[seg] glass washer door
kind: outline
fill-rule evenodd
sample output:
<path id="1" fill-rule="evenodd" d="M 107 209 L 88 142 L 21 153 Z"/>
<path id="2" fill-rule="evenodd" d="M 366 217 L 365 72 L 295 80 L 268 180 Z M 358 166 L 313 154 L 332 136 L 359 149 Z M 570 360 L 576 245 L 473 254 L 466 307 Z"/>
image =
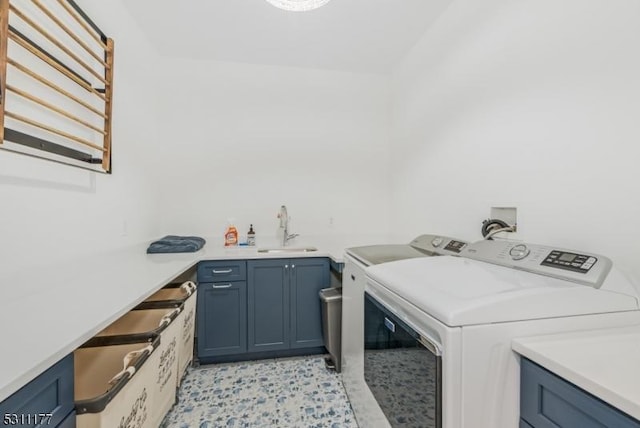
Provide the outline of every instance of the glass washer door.
<path id="1" fill-rule="evenodd" d="M 442 428 L 442 376 L 441 359 L 437 347 L 427 339 L 423 337 L 402 321 L 369 294 L 365 292 L 364 371 L 365 381 L 392 427 L 415 428 Z"/>

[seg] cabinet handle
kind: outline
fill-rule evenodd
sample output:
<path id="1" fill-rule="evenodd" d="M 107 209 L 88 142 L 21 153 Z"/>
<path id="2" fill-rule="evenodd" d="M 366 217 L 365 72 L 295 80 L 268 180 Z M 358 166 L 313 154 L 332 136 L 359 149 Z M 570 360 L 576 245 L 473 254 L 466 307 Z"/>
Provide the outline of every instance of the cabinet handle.
<path id="1" fill-rule="evenodd" d="M 224 274 L 231 273 L 232 271 L 232 269 L 220 270 L 213 269 L 213 273 L 216 274 Z"/>
<path id="2" fill-rule="evenodd" d="M 288 267 L 288 264 L 285 264 L 284 268 L 285 266 L 285 269 L 288 269 L 289 265 Z"/>
<path id="3" fill-rule="evenodd" d="M 351 275 L 351 278 L 354 282 L 356 279 L 354 275 Z"/>
<path id="4" fill-rule="evenodd" d="M 292 269 L 296 267 L 294 266 L 296 265 L 292 264 Z"/>
<path id="5" fill-rule="evenodd" d="M 212 284 L 212 288 L 215 289 L 224 289 L 232 287 L 233 284 L 229 283 L 229 284 L 220 285 Z"/>
<path id="6" fill-rule="evenodd" d="M 395 333 L 396 329 L 395 323 L 394 323 L 386 317 L 384 317 L 384 326 L 390 331 L 394 333 Z"/>

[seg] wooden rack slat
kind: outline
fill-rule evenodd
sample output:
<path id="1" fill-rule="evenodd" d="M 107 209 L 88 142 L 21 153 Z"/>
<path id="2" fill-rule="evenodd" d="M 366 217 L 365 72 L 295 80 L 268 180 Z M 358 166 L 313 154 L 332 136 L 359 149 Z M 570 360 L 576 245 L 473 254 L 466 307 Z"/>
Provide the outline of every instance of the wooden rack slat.
<path id="1" fill-rule="evenodd" d="M 0 0 L 0 150 L 12 152 L 100 172 L 111 173 L 114 44 L 74 0 L 56 0 L 64 11 L 58 9 L 53 1 L 32 0 L 33 9 L 25 8 L 25 0 Z M 32 55 L 47 65 L 35 64 L 31 66 L 18 57 L 8 58 L 8 50 L 19 49 L 16 55 Z M 25 108 L 37 106 L 42 117 L 32 116 Z M 60 128 L 67 119 L 77 126 L 67 131 Z M 76 90 L 75 85 L 92 94 L 84 96 Z M 21 74 L 27 78 L 18 79 L 14 73 Z M 10 105 L 8 110 L 6 104 L 8 91 Z M 94 137 L 99 137 L 102 141 L 94 144 Z M 11 66 L 8 83 L 6 70 Z M 64 83 L 65 77 L 75 84 Z M 5 139 L 12 144 L 2 145 Z M 12 124 L 18 124 L 19 128 L 12 128 Z M 16 29 L 14 21 L 20 23 Z"/>
<path id="2" fill-rule="evenodd" d="M 105 149 L 86 140 L 81 138 L 41 123 L 17 114 L 13 113 L 9 111 L 5 111 L 5 116 L 27 124 L 41 129 L 87 146 L 100 151 L 105 151 Z"/>
<path id="3" fill-rule="evenodd" d="M 81 17 L 79 17 L 75 11 L 63 0 L 57 0 L 60 5 L 75 19 L 77 23 L 81 25 L 93 39 L 97 42 L 107 51 L 108 47 L 95 33 L 84 21 Z"/>
<path id="4" fill-rule="evenodd" d="M 58 71 L 63 74 L 88 91 L 94 94 L 105 101 L 106 101 L 106 97 L 90 85 L 85 82 L 41 52 L 32 46 L 12 31 L 9 31 L 9 38 L 54 68 Z"/>
<path id="5" fill-rule="evenodd" d="M 9 10 L 37 31 L 48 40 L 70 57 L 91 74 L 106 85 L 108 83 L 106 79 L 98 73 L 89 65 L 71 51 L 59 41 L 16 7 L 10 4 Z"/>
<path id="6" fill-rule="evenodd" d="M 6 89 L 6 77 L 7 63 L 6 59 L 7 55 L 8 35 L 9 0 L 0 0 L 0 145 L 2 145 L 4 140 L 4 116 L 5 104 L 4 100 Z"/>
<path id="7" fill-rule="evenodd" d="M 85 43 L 70 29 L 48 9 L 38 0 L 31 0 L 34 4 L 63 30 L 77 43 L 86 51 L 91 55 L 98 61 L 106 68 L 109 68 L 109 65 L 92 49 Z"/>
<path id="8" fill-rule="evenodd" d="M 105 113 L 106 117 L 104 123 L 104 129 L 105 133 L 103 145 L 104 151 L 102 166 L 104 170 L 109 171 L 111 170 L 111 138 L 112 134 L 111 130 L 112 120 L 112 116 L 113 84 L 106 86 L 106 89 L 107 100 L 105 104 Z M 106 76 L 109 82 L 113 82 L 114 45 L 113 41 L 110 37 L 107 41 L 107 47 L 106 56 L 109 66 L 106 70 Z"/>
<path id="9" fill-rule="evenodd" d="M 7 58 L 7 63 L 38 81 L 70 99 L 81 105 L 92 112 L 106 119 L 106 115 L 87 103 L 50 81 L 41 76 L 10 58 Z"/>
<path id="10" fill-rule="evenodd" d="M 84 126 L 102 134 L 107 134 L 104 130 L 99 128 L 58 107 L 57 107 L 50 103 L 25 91 L 21 90 L 10 85 L 6 85 L 7 90 L 12 92 L 46 108 L 70 119 Z"/>

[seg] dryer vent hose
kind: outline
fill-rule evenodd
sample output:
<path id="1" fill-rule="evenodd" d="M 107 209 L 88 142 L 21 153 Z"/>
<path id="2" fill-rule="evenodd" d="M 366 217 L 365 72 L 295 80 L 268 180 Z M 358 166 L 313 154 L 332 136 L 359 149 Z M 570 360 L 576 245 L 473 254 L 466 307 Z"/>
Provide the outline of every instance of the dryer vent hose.
<path id="1" fill-rule="evenodd" d="M 482 226 L 481 232 L 484 238 L 488 240 L 493 240 L 492 236 L 500 232 L 509 231 L 515 231 L 515 226 L 510 226 L 505 222 L 501 220 L 497 219 L 488 219 L 483 221 Z"/>

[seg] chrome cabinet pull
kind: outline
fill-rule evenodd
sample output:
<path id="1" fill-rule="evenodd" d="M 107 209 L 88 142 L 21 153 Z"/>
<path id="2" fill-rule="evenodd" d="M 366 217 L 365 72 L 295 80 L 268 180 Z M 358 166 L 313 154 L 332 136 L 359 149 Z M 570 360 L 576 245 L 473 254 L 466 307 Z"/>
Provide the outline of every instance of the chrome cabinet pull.
<path id="1" fill-rule="evenodd" d="M 285 269 L 288 269 L 289 265 L 288 267 L 288 264 L 285 264 L 284 268 L 285 266 Z"/>
<path id="2" fill-rule="evenodd" d="M 215 274 L 224 274 L 231 273 L 232 271 L 232 269 L 220 270 L 213 269 L 213 271 L 211 271 Z"/>
<path id="3" fill-rule="evenodd" d="M 292 269 L 296 267 L 294 266 L 296 265 L 292 264 Z"/>
<path id="4" fill-rule="evenodd" d="M 394 333 L 395 333 L 395 323 L 394 323 L 386 317 L 384 319 L 384 324 L 387 329 Z"/>
<path id="5" fill-rule="evenodd" d="M 215 289 L 224 289 L 232 287 L 233 284 L 229 283 L 229 284 L 220 285 L 212 284 L 212 288 Z"/>

